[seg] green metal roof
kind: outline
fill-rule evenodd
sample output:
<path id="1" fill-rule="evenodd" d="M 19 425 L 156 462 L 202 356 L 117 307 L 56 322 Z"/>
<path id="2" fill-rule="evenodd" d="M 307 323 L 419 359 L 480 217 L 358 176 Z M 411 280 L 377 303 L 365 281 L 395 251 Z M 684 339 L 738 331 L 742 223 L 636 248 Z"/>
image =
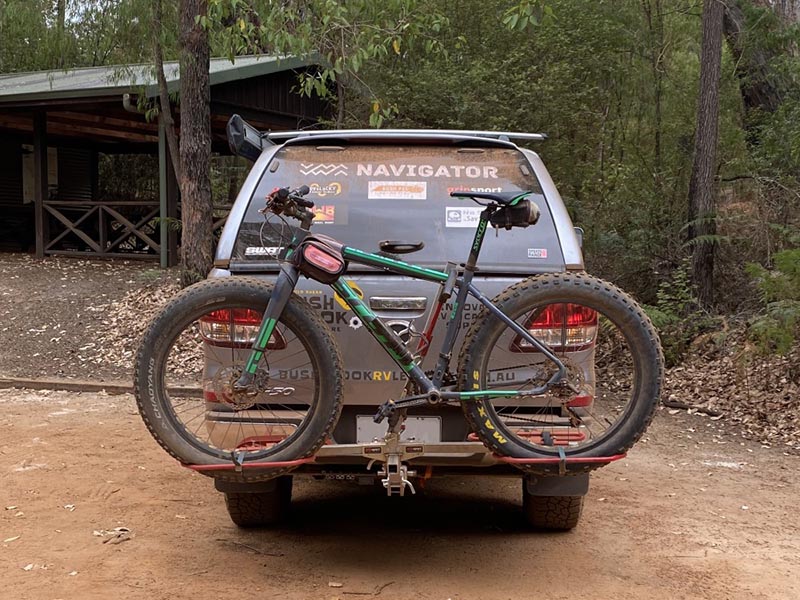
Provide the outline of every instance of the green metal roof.
<path id="1" fill-rule="evenodd" d="M 144 88 L 147 97 L 157 96 L 158 92 L 154 67 L 147 64 L 138 64 L 83 68 L 70 70 L 56 70 L 0 75 L 0 104 L 30 100 L 48 100 L 91 97 L 137 92 Z M 210 62 L 210 86 L 313 65 L 314 60 L 260 55 L 236 57 L 234 62 L 227 58 L 212 58 Z M 178 61 L 164 62 L 165 74 L 170 92 L 180 89 Z"/>

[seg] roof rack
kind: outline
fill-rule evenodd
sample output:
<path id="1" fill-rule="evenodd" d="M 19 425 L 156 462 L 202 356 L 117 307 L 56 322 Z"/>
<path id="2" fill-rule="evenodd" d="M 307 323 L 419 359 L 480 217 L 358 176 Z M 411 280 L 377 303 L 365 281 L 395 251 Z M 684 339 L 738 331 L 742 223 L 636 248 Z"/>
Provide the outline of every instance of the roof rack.
<path id="1" fill-rule="evenodd" d="M 480 137 L 507 140 L 515 139 L 519 140 L 544 141 L 548 139 L 548 135 L 541 133 L 534 133 L 512 132 L 468 130 L 432 129 L 360 129 L 338 130 L 328 130 L 284 131 L 267 133 L 262 136 L 269 140 L 285 140 L 306 137 L 314 137 L 344 135 L 342 136 L 375 134 L 382 135 L 433 135 L 475 137 Z"/>

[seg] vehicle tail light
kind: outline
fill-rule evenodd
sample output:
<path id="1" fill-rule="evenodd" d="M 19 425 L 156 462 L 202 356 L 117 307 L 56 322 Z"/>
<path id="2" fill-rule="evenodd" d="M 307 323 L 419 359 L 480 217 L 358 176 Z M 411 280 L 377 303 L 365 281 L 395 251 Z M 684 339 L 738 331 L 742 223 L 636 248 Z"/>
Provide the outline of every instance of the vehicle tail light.
<path id="1" fill-rule="evenodd" d="M 205 315 L 199 320 L 201 336 L 206 343 L 216 346 L 238 348 L 248 348 L 255 342 L 262 319 L 261 313 L 251 309 L 239 308 L 241 309 L 224 309 L 213 311 Z M 271 335 L 267 345 L 267 349 L 282 349 L 286 348 L 286 341 L 276 328 Z"/>
<path id="2" fill-rule="evenodd" d="M 593 402 L 594 398 L 592 395 L 587 394 L 583 394 L 574 397 L 574 398 L 566 403 L 566 406 L 571 408 L 586 407 L 590 406 Z"/>
<path id="3" fill-rule="evenodd" d="M 554 351 L 578 351 L 590 348 L 594 345 L 597 332 L 597 314 L 595 310 L 582 305 L 561 303 L 549 305 L 542 310 L 534 311 L 529 318 L 525 326 L 531 335 Z M 514 352 L 537 352 L 536 348 L 518 335 L 509 348 Z"/>

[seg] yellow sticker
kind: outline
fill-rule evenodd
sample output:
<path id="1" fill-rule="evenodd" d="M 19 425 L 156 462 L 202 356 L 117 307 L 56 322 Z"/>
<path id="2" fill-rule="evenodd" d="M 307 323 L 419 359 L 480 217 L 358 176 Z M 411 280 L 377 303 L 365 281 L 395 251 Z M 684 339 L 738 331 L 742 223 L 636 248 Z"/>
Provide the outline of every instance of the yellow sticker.
<path id="1" fill-rule="evenodd" d="M 360 287 L 356 283 L 352 281 L 346 281 L 347 285 L 353 290 L 358 297 L 362 299 L 364 298 L 364 294 Z M 349 306 L 346 303 L 336 292 L 333 297 L 342 309 L 346 311 L 350 310 Z"/>
<path id="2" fill-rule="evenodd" d="M 495 429 L 490 420 L 488 419 L 487 418 L 484 424 L 485 427 L 490 430 L 494 430 Z"/>
<path id="3" fill-rule="evenodd" d="M 478 411 L 480 417 L 484 417 L 486 416 L 486 412 L 484 408 L 479 406 Z"/>
<path id="4" fill-rule="evenodd" d="M 476 370 L 474 370 L 473 373 L 473 378 L 476 382 L 477 381 L 480 379 L 479 372 Z"/>

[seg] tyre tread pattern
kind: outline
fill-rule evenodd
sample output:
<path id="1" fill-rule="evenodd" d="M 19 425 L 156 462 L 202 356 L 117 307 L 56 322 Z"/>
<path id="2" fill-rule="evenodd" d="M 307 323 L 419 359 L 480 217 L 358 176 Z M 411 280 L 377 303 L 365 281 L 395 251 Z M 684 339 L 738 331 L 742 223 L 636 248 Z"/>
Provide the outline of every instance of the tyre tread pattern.
<path id="1" fill-rule="evenodd" d="M 524 494 L 523 499 L 523 512 L 528 523 L 535 528 L 556 531 L 567 531 L 576 527 L 580 521 L 584 500 L 584 496 L 535 496 Z"/>
<path id="2" fill-rule="evenodd" d="M 146 390 L 142 383 L 146 378 L 140 378 L 141 374 L 146 372 L 145 358 L 149 355 L 148 345 L 155 342 L 176 311 L 180 312 L 183 306 L 207 299 L 209 303 L 227 293 L 248 291 L 254 295 L 270 295 L 274 286 L 254 277 L 233 277 L 204 280 L 184 289 L 162 308 L 143 333 L 134 366 L 134 394 L 140 414 L 150 434 L 168 454 L 182 464 L 186 463 L 163 438 L 149 416 L 149 410 L 145 404 Z M 331 357 L 335 367 L 326 375 L 331 377 L 334 391 L 334 410 L 330 411 L 323 433 L 309 450 L 294 458 L 300 459 L 313 455 L 331 435 L 341 413 L 343 390 L 343 373 L 341 353 L 329 328 L 305 300 L 293 293 L 290 302 L 300 315 L 310 320 L 310 326 L 319 333 L 323 347 L 319 348 L 320 353 Z M 244 470 L 240 473 L 216 471 L 209 475 L 222 480 L 255 482 L 269 480 L 291 472 L 295 467 Z M 223 464 L 228 462 L 210 457 L 206 464 Z"/>
<path id="3" fill-rule="evenodd" d="M 623 454 L 641 438 L 654 416 L 659 403 L 660 391 L 664 373 L 664 359 L 658 335 L 650 319 L 637 303 L 625 292 L 615 285 L 583 272 L 563 272 L 530 277 L 508 287 L 491 301 L 502 311 L 505 305 L 526 295 L 552 292 L 567 294 L 572 290 L 588 291 L 624 306 L 640 328 L 646 331 L 647 341 L 657 352 L 657 372 L 654 377 L 656 383 L 649 406 L 634 434 L 617 447 L 613 454 Z M 484 307 L 473 322 L 465 337 L 458 360 L 460 390 L 468 389 L 469 362 L 486 350 L 481 344 L 479 338 L 484 331 L 500 321 Z M 462 406 L 466 418 L 472 429 L 487 447 L 498 454 L 524 458 L 534 457 L 534 453 L 509 454 L 508 450 L 496 441 L 477 418 L 477 410 L 471 410 L 478 402 L 463 402 Z M 573 464 L 568 467 L 568 475 L 591 471 L 603 463 Z M 548 472 L 554 470 L 549 467 L 540 465 L 515 465 L 523 471 L 534 472 Z M 592 452 L 584 455 L 591 456 Z"/>

